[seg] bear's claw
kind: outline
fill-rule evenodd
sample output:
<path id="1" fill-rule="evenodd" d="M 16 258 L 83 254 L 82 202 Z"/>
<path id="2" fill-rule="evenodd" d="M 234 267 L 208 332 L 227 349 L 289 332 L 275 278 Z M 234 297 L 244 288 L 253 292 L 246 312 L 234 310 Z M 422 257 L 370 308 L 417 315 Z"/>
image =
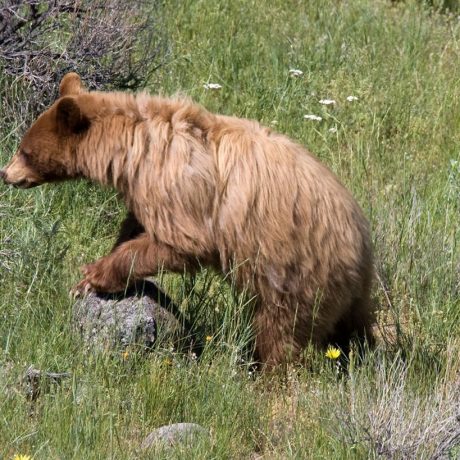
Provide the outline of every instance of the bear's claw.
<path id="1" fill-rule="evenodd" d="M 121 292 L 126 288 L 128 281 L 118 275 L 119 273 L 111 271 L 113 267 L 110 263 L 107 263 L 107 258 L 102 258 L 95 262 L 79 267 L 84 277 L 71 291 L 72 297 L 84 296 L 91 292 L 104 292 L 108 293 Z"/>
<path id="2" fill-rule="evenodd" d="M 94 288 L 89 281 L 85 278 L 72 288 L 69 293 L 71 297 L 71 298 L 75 299 L 80 297 L 84 297 L 90 293 L 91 292 L 95 292 Z"/>

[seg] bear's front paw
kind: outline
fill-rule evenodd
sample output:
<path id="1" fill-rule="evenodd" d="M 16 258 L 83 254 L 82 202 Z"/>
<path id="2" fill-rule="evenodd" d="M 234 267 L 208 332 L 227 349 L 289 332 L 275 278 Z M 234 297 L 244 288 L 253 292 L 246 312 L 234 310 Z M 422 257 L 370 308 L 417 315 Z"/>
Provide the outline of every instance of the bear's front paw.
<path id="1" fill-rule="evenodd" d="M 91 292 L 95 292 L 95 291 L 94 287 L 85 279 L 82 280 L 70 290 L 70 296 L 73 298 L 83 297 L 87 295 L 87 294 Z"/>
<path id="2" fill-rule="evenodd" d="M 85 278 L 77 284 L 71 291 L 71 295 L 75 297 L 87 295 L 90 292 L 100 292 L 113 293 L 123 291 L 127 285 L 127 281 L 123 279 L 110 263 L 103 258 L 94 263 L 82 266 L 81 270 Z"/>

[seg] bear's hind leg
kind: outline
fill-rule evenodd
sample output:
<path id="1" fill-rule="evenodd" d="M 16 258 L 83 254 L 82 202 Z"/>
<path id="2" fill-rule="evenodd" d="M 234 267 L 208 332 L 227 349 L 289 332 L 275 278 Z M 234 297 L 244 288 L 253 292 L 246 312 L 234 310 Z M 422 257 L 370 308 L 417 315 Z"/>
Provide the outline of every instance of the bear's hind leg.
<path id="1" fill-rule="evenodd" d="M 299 312 L 284 305 L 266 305 L 262 306 L 258 306 L 254 315 L 254 327 L 256 336 L 255 343 L 255 359 L 266 368 L 273 368 L 280 364 L 286 363 L 297 359 L 310 340 L 314 342 L 317 337 L 313 336 L 312 323 L 299 315 Z"/>
<path id="2" fill-rule="evenodd" d="M 353 342 L 358 345 L 358 350 L 363 351 L 366 344 L 371 348 L 374 346 L 375 342 L 373 331 L 373 325 L 375 321 L 374 313 L 370 307 L 370 299 L 354 299 L 348 311 L 343 316 L 336 325 L 334 333 L 329 338 L 328 342 L 341 348 L 346 357 L 350 350 L 350 343 Z"/>

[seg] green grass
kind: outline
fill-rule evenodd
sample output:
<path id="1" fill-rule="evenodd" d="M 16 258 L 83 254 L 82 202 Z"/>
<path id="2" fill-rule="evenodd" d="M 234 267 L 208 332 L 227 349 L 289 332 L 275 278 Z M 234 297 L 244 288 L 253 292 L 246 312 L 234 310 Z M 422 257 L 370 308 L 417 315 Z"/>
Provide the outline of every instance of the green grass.
<path id="1" fill-rule="evenodd" d="M 460 357 L 460 24 L 456 15 L 440 14 L 421 6 L 421 2 L 351 1 L 222 1 L 165 1 L 164 12 L 172 51 L 170 61 L 154 75 L 150 91 L 163 94 L 186 93 L 212 111 L 258 119 L 304 144 L 334 170 L 355 195 L 371 221 L 379 277 L 374 290 L 379 309 L 380 347 L 344 376 L 320 354 L 312 351 L 309 369 L 293 368 L 284 376 L 254 375 L 238 359 L 250 333 L 244 312 L 244 298 L 234 297 L 221 280 L 206 271 L 193 278 L 166 275 L 162 280 L 167 291 L 213 340 L 206 346 L 203 358 L 196 363 L 160 345 L 148 359 L 133 351 L 126 360 L 116 354 L 88 354 L 71 329 L 69 289 L 79 279 L 78 266 L 104 254 L 110 247 L 124 212 L 114 192 L 84 183 L 71 183 L 25 191 L 0 187 L 0 458 L 10 459 L 18 452 L 39 459 L 162 458 L 333 458 L 342 459 L 395 458 L 433 458 L 445 442 L 451 460 L 460 456 L 459 445 L 445 437 L 449 429 L 460 433 L 458 421 Z M 152 429 L 173 422 L 196 422 L 209 429 L 211 436 L 186 449 L 140 454 L 137 447 Z M 72 378 L 31 404 L 22 389 L 21 378 L 30 363 L 43 370 L 72 372 Z M 3 165 L 16 147 L 15 126 L 0 126 L 0 157 Z M 209 81 L 223 85 L 220 91 L 207 91 L 202 86 Z M 300 68 L 304 73 L 300 78 L 289 77 L 289 68 Z M 304 114 L 321 115 L 322 122 L 304 120 Z M 338 101 L 334 107 L 320 105 L 324 97 Z M 9 91 L 0 76 L 0 92 Z M 348 103 L 349 94 L 359 99 Z"/>

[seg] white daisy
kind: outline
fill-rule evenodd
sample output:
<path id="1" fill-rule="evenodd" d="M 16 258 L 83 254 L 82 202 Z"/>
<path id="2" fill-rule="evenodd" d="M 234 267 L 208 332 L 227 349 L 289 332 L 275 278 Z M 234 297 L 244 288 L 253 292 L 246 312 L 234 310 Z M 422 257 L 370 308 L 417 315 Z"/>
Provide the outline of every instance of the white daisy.
<path id="1" fill-rule="evenodd" d="M 332 99 L 323 99 L 319 100 L 319 103 L 325 105 L 332 105 L 336 104 L 336 101 Z"/>
<path id="2" fill-rule="evenodd" d="M 321 121 L 322 119 L 322 117 L 312 114 L 306 114 L 305 116 L 304 114 L 304 119 L 317 121 Z"/>
<path id="3" fill-rule="evenodd" d="M 299 77 L 303 75 L 303 71 L 302 71 L 299 69 L 289 69 L 289 74 L 294 77 Z"/>
<path id="4" fill-rule="evenodd" d="M 220 84 L 216 83 L 207 83 L 203 85 L 204 89 L 209 90 L 218 90 L 222 88 L 222 86 Z"/>
<path id="5" fill-rule="evenodd" d="M 347 101 L 351 102 L 359 100 L 358 99 L 358 97 L 351 95 L 346 97 Z"/>

